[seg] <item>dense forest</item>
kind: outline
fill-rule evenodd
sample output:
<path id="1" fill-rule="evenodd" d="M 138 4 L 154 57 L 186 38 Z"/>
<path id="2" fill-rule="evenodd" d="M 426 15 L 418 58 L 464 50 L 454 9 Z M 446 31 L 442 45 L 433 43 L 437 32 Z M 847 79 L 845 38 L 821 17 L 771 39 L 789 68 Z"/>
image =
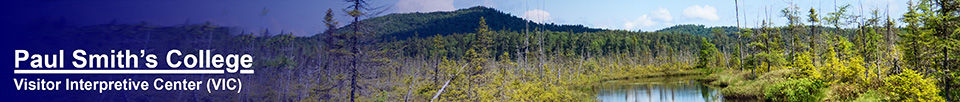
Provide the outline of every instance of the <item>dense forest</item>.
<path id="1" fill-rule="evenodd" d="M 493 29 L 517 32 L 522 31 L 527 29 L 540 28 L 547 30 L 574 32 L 595 32 L 602 31 L 602 29 L 590 28 L 579 25 L 567 25 L 545 24 L 535 23 L 491 8 L 479 6 L 453 11 L 443 11 L 424 13 L 417 12 L 415 13 L 409 13 L 389 14 L 382 16 L 364 19 L 360 22 L 367 22 L 370 30 L 380 35 L 386 39 L 404 39 L 414 37 L 427 37 L 436 34 L 444 35 L 458 33 L 466 33 L 475 32 L 475 28 L 480 26 L 472 23 L 463 23 L 466 22 L 477 22 L 478 17 L 484 17 L 488 20 L 497 22 L 491 22 L 486 25 Z M 338 33 L 346 33 L 346 31 L 352 31 L 352 23 L 340 29 Z"/>
<path id="2" fill-rule="evenodd" d="M 598 83 L 610 80 L 679 75 L 701 75 L 698 81 L 722 88 L 723 98 L 775 101 L 960 101 L 960 73 L 957 73 L 960 54 L 960 2 L 952 0 L 922 0 L 910 3 L 909 10 L 905 15 L 881 15 L 885 11 L 874 10 L 868 14 L 850 13 L 850 5 L 836 7 L 836 11 L 809 9 L 793 6 L 782 9 L 780 15 L 789 21 L 785 26 L 775 26 L 766 19 L 759 28 L 705 27 L 701 25 L 679 25 L 652 32 L 596 29 L 576 26 L 533 23 L 486 7 L 476 7 L 449 12 L 397 14 L 361 19 L 375 10 L 367 8 L 361 0 L 353 0 L 348 12 L 327 11 L 324 24 L 328 30 L 313 36 L 295 36 L 289 33 L 273 34 L 258 32 L 238 32 L 233 28 L 208 23 L 171 26 L 153 26 L 147 23 L 131 24 L 107 24 L 78 27 L 65 26 L 56 21 L 37 26 L 41 38 L 55 40 L 82 40 L 95 49 L 99 46 L 116 46 L 159 49 L 208 49 L 257 55 L 256 76 L 243 76 L 251 87 L 242 94 L 209 94 L 225 99 L 203 99 L 211 100 L 264 101 L 597 101 L 592 93 Z M 343 27 L 332 18 L 339 13 L 358 18 Z M 68 39 L 74 36 L 103 36 L 106 40 Z"/>

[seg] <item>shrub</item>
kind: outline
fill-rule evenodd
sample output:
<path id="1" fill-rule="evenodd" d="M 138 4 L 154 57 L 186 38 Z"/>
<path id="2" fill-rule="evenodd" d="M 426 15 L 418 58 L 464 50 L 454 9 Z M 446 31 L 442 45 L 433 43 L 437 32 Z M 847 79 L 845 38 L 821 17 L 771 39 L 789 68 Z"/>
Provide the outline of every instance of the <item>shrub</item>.
<path id="1" fill-rule="evenodd" d="M 831 101 L 844 101 L 853 99 L 859 96 L 859 95 L 862 91 L 862 90 L 853 84 L 844 83 L 840 83 L 838 84 L 834 84 L 830 86 L 829 91 L 830 96 L 827 99 Z"/>
<path id="2" fill-rule="evenodd" d="M 861 94 L 855 99 L 850 102 L 879 102 L 883 101 L 884 97 L 882 93 L 878 91 L 874 90 L 869 90 Z"/>
<path id="3" fill-rule="evenodd" d="M 803 79 L 790 80 L 783 82 L 775 84 L 766 88 L 765 87 L 764 95 L 768 100 L 777 101 L 800 102 L 808 102 L 819 101 L 819 99 L 822 95 L 821 89 L 824 85 L 820 81 L 807 78 L 801 78 Z"/>
<path id="4" fill-rule="evenodd" d="M 514 90 L 510 97 L 512 101 L 522 102 L 527 101 L 534 101 L 557 102 L 564 102 L 585 101 L 585 99 L 594 99 L 591 97 L 589 97 L 584 93 L 577 91 L 570 90 L 565 87 L 539 82 L 514 82 L 512 88 L 519 88 Z M 484 101 L 496 100 L 494 99 L 485 98 Z"/>
<path id="5" fill-rule="evenodd" d="M 796 71 L 788 69 L 780 69 L 778 70 L 774 70 L 763 74 L 758 77 L 758 80 L 776 80 L 785 78 L 789 78 L 792 76 L 796 76 L 798 73 Z"/>
<path id="6" fill-rule="evenodd" d="M 727 85 L 735 84 L 746 80 L 745 76 L 746 77 L 751 75 L 748 75 L 751 73 L 747 72 L 731 70 L 726 70 L 728 71 L 723 71 L 712 74 L 711 74 L 702 80 L 709 83 L 709 85 L 717 86 L 722 87 L 727 87 Z"/>
<path id="7" fill-rule="evenodd" d="M 936 82 L 930 79 L 924 79 L 922 75 L 916 73 L 918 72 L 905 68 L 903 72 L 885 79 L 885 85 L 883 88 L 890 97 L 891 95 L 892 101 L 905 102 L 939 102 L 946 101 L 941 97 L 937 95 L 940 91 L 935 84 Z"/>
<path id="8" fill-rule="evenodd" d="M 813 79 L 814 80 L 822 80 L 823 78 L 819 70 L 817 70 L 813 64 L 814 62 L 812 61 L 813 55 L 811 52 L 803 52 L 796 58 L 796 62 L 797 61 L 795 66 L 799 67 L 801 74 L 805 76 L 803 77 L 808 77 Z"/>
<path id="9" fill-rule="evenodd" d="M 749 84 L 739 85 L 732 85 L 721 90 L 721 96 L 722 94 L 725 99 L 757 99 L 761 95 L 760 91 L 762 91 L 761 87 L 763 87 L 761 85 L 754 83 L 747 83 Z"/>

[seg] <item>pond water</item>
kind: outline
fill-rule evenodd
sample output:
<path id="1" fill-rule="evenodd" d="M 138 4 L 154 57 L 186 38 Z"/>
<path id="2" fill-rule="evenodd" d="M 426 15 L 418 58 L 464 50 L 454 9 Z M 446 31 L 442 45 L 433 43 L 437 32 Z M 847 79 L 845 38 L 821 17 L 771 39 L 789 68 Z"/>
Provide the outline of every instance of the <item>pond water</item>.
<path id="1" fill-rule="evenodd" d="M 697 76 L 684 76 L 682 77 L 666 77 L 618 80 L 603 82 L 600 86 L 597 95 L 598 100 L 605 102 L 722 102 L 723 99 L 719 88 L 712 88 L 704 85 L 694 80 Z"/>

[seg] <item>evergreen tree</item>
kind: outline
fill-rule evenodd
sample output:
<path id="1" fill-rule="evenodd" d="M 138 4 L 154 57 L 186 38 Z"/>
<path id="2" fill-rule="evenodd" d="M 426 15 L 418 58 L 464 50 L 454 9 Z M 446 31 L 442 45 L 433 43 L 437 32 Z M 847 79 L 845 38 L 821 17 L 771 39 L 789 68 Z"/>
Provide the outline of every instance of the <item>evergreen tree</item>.
<path id="1" fill-rule="evenodd" d="M 723 46 L 718 46 L 719 51 L 715 57 L 719 57 L 717 62 L 722 62 L 718 60 L 721 59 L 726 58 L 727 57 L 723 54 L 727 54 L 727 49 L 730 44 L 725 42 L 727 41 L 727 36 L 725 31 L 721 28 L 714 28 L 712 29 L 713 33 L 713 36 L 715 36 L 713 42 Z M 717 63 L 721 66 L 727 67 L 729 68 L 730 67 L 729 64 L 731 63 Z"/>
<path id="2" fill-rule="evenodd" d="M 337 21 L 335 21 L 333 17 L 334 17 L 333 11 L 332 9 L 328 9 L 325 14 L 323 22 L 326 28 L 326 29 L 323 34 L 328 35 L 335 33 L 338 25 L 340 23 Z"/>
<path id="3" fill-rule="evenodd" d="M 887 90 L 888 94 L 892 95 L 892 101 L 917 102 L 940 102 L 945 101 L 944 98 L 936 95 L 941 91 L 935 87 L 934 80 L 930 79 L 924 78 L 924 76 L 910 69 L 905 69 L 902 73 L 892 76 L 886 79 L 884 87 L 882 89 Z"/>
<path id="4" fill-rule="evenodd" d="M 819 15 L 814 8 L 810 8 L 807 21 L 810 22 L 810 31 L 808 37 L 808 44 L 810 49 L 807 51 L 812 53 L 812 56 L 818 56 L 820 55 L 820 51 L 818 50 L 819 40 L 820 33 L 819 28 L 821 28 Z M 818 60 L 817 59 L 819 58 L 815 57 L 811 57 L 810 60 L 810 64 L 811 64 L 816 68 Z M 817 70 L 819 69 L 814 69 Z"/>
<path id="5" fill-rule="evenodd" d="M 960 5 L 960 1 L 952 0 L 919 0 L 916 5 L 911 4 L 909 11 L 903 16 L 903 21 L 908 23 L 907 29 L 910 33 L 899 35 L 904 39 L 901 43 L 907 45 L 908 48 L 903 49 L 905 54 L 904 59 L 914 66 L 920 66 L 921 72 L 940 79 L 939 85 L 944 89 L 944 93 L 940 93 L 946 97 L 948 101 L 956 100 L 960 100 L 960 96 L 955 95 L 960 93 L 960 89 L 955 89 L 955 87 L 960 87 L 960 74 L 952 71 L 960 70 L 956 64 L 960 62 L 956 59 L 960 57 L 957 53 L 960 53 L 960 48 L 956 47 L 960 42 Z"/>
<path id="6" fill-rule="evenodd" d="M 491 32 L 488 27 L 485 18 L 481 16 L 479 23 L 479 27 L 476 29 L 477 31 L 474 38 L 475 38 L 471 43 L 471 45 L 467 52 L 467 56 L 465 59 L 473 65 L 474 70 L 471 71 L 471 73 L 479 73 L 482 69 L 483 63 L 485 63 L 488 57 L 490 51 L 488 49 L 492 41 L 490 38 L 490 34 Z"/>
<path id="7" fill-rule="evenodd" d="M 434 74 L 434 79 L 435 85 L 440 85 L 440 79 L 439 81 L 440 71 L 440 64 L 442 60 L 440 59 L 446 59 L 447 55 L 446 57 L 447 50 L 445 48 L 445 42 L 442 36 L 438 34 L 433 37 L 433 49 L 431 50 L 432 56 L 433 57 L 430 58 L 435 59 Z"/>
<path id="8" fill-rule="evenodd" d="M 717 66 L 712 66 L 717 59 L 714 57 L 716 57 L 718 53 L 717 49 L 714 44 L 710 43 L 706 38 L 702 38 L 702 43 L 700 47 L 701 50 L 699 52 L 698 62 L 696 66 L 698 68 L 702 68 L 715 67 Z"/>
<path id="9" fill-rule="evenodd" d="M 390 60 L 385 58 L 389 53 L 386 52 L 390 51 L 374 46 L 378 41 L 381 36 L 370 30 L 373 27 L 360 21 L 361 18 L 376 14 L 374 10 L 378 8 L 371 8 L 366 0 L 345 0 L 345 2 L 351 3 L 347 10 L 347 14 L 354 19 L 350 25 L 351 30 L 350 33 L 344 34 L 340 34 L 337 38 L 341 38 L 341 43 L 345 43 L 343 47 L 347 49 L 335 51 L 345 58 L 349 67 L 350 78 L 350 86 L 351 88 L 349 96 L 351 102 L 356 101 L 357 91 L 362 88 L 360 84 L 365 84 L 358 82 L 364 79 L 376 78 L 372 75 L 378 75 L 374 73 L 378 73 L 383 72 L 372 68 L 381 68 L 382 65 L 389 62 Z M 360 74 L 364 72 L 364 76 Z"/>

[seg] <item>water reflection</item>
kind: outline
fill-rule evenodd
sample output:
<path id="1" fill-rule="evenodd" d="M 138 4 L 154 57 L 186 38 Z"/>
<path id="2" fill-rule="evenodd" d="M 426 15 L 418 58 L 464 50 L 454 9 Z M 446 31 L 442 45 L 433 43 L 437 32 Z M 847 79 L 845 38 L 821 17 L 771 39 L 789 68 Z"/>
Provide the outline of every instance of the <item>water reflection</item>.
<path id="1" fill-rule="evenodd" d="M 604 82 L 596 96 L 600 101 L 607 102 L 722 102 L 722 95 L 720 95 L 719 89 L 709 87 L 701 84 L 694 80 L 695 76 L 688 76 L 686 77 L 673 77 L 651 78 L 628 80 L 621 80 Z"/>

